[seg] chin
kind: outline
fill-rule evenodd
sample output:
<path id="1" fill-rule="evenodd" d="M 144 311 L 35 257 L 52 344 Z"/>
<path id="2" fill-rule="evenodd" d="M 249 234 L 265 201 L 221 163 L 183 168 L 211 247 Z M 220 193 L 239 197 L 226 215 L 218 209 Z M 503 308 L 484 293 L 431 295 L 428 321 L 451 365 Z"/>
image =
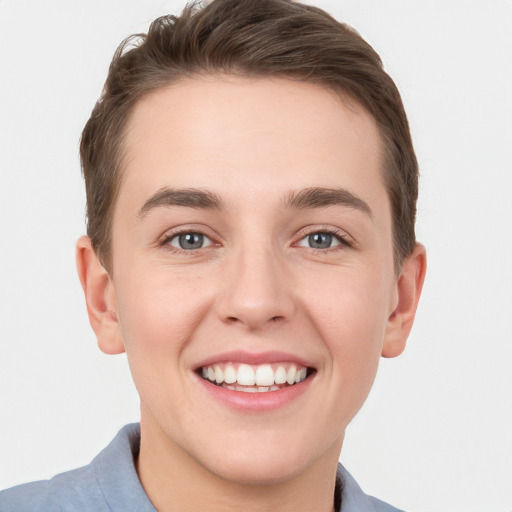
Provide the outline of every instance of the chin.
<path id="1" fill-rule="evenodd" d="M 337 461 L 341 447 L 337 442 L 328 446 L 312 445 L 311 441 L 316 436 L 294 436 L 289 433 L 275 432 L 271 435 L 263 430 L 259 433 L 253 431 L 248 438 L 229 436 L 226 445 L 222 442 L 217 445 L 217 450 L 203 452 L 200 462 L 212 473 L 227 481 L 243 485 L 273 485 L 292 480 L 305 472 L 324 456 Z"/>
<path id="2" fill-rule="evenodd" d="M 279 484 L 293 479 L 305 471 L 309 464 L 304 460 L 298 460 L 298 457 L 282 457 L 281 454 L 273 454 L 272 456 L 266 457 L 253 457 L 247 458 L 233 457 L 229 457 L 230 460 L 224 460 L 223 464 L 213 465 L 209 470 L 223 479 L 240 485 L 253 486 L 269 486 Z"/>

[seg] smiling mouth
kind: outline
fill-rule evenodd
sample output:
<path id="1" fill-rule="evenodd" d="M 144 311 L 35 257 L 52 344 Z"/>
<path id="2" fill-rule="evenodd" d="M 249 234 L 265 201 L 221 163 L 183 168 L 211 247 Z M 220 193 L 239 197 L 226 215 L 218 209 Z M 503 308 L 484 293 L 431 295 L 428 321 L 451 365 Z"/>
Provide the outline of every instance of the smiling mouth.
<path id="1" fill-rule="evenodd" d="M 249 393 L 268 392 L 276 391 L 299 384 L 311 376 L 315 371 L 314 369 L 298 365 L 294 363 L 280 363 L 256 365 L 227 363 L 219 363 L 202 367 L 198 370 L 198 374 L 205 380 L 211 383 L 229 390 Z"/>

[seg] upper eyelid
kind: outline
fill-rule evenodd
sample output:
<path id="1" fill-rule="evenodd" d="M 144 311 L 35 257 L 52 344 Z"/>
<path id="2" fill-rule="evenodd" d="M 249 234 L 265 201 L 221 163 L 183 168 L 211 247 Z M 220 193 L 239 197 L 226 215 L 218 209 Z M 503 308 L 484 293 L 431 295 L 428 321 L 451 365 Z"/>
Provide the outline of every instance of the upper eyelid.
<path id="1" fill-rule="evenodd" d="M 351 235 L 347 231 L 340 228 L 335 227 L 326 225 L 316 225 L 312 226 L 307 226 L 299 230 L 296 236 L 300 240 L 307 236 L 317 233 L 326 233 L 331 234 L 340 238 L 347 241 L 352 241 L 353 239 Z"/>
<path id="2" fill-rule="evenodd" d="M 171 228 L 166 229 L 158 238 L 158 242 L 162 243 L 175 237 L 187 233 L 197 233 L 202 235 L 214 241 L 215 238 L 220 239 L 213 230 L 209 229 L 204 226 L 191 224 L 192 225 L 182 225 Z"/>

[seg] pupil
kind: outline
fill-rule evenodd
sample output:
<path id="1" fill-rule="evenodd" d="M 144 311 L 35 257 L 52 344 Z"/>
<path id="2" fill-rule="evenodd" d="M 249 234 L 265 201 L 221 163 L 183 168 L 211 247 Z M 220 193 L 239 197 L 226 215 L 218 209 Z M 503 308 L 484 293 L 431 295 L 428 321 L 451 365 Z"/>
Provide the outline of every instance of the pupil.
<path id="1" fill-rule="evenodd" d="M 179 236 L 179 244 L 182 249 L 198 249 L 202 247 L 203 243 L 203 235 L 198 233 L 188 233 Z"/>
<path id="2" fill-rule="evenodd" d="M 331 247 L 332 237 L 329 233 L 316 233 L 309 236 L 309 243 L 312 248 L 322 249 Z"/>

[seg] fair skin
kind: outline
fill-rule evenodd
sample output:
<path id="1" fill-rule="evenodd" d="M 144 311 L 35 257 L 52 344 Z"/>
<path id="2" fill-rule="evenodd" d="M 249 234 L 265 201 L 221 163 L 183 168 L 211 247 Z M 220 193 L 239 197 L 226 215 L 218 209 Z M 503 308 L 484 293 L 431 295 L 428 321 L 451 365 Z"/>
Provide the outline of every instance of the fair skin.
<path id="1" fill-rule="evenodd" d="M 424 248 L 418 244 L 397 275 L 393 266 L 392 223 L 388 197 L 382 179 L 380 137 L 374 120 L 361 108 L 315 85 L 281 79 L 250 79 L 227 76 L 189 79 L 152 93 L 137 104 L 128 123 L 123 178 L 113 218 L 111 276 L 103 269 L 86 236 L 78 241 L 77 260 L 92 325 L 101 349 L 108 353 L 126 353 L 141 400 L 141 446 L 137 469 L 143 486 L 158 511 L 217 510 L 332 510 L 336 467 L 346 427 L 363 403 L 373 383 L 380 356 L 391 357 L 401 354 L 413 322 L 426 268 Z M 261 387 L 258 393 L 251 383 L 235 382 L 236 390 L 210 381 L 243 365 L 273 375 L 305 368 L 302 382 Z"/>

